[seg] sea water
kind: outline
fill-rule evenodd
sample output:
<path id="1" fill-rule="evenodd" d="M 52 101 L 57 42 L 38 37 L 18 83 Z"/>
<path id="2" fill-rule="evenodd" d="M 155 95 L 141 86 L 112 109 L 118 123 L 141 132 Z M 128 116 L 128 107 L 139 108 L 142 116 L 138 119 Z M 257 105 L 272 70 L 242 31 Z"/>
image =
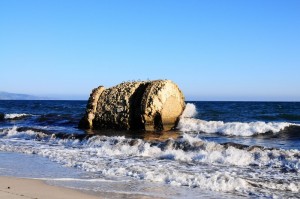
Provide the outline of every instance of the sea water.
<path id="1" fill-rule="evenodd" d="M 122 198 L 126 196 L 141 198 L 153 197 L 158 198 L 238 198 L 242 197 L 295 198 L 300 197 L 300 103 L 296 102 L 187 102 L 186 108 L 181 117 L 177 128 L 169 132 L 117 131 L 112 130 L 92 131 L 83 131 L 78 129 L 77 125 L 85 110 L 86 101 L 0 101 L 0 151 L 0 175 L 6 175 L 44 179 L 53 184 L 79 189 L 103 196 L 114 198 Z"/>

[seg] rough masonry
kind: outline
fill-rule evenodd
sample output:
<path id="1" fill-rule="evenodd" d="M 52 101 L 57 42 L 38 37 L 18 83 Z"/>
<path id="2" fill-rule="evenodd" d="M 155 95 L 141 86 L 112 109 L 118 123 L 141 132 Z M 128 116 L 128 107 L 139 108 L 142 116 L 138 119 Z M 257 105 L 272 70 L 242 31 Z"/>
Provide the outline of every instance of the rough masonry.
<path id="1" fill-rule="evenodd" d="M 153 81 L 148 81 L 126 82 L 122 83 L 110 88 L 105 89 L 102 85 L 93 90 L 88 101 L 86 112 L 79 124 L 79 128 L 88 129 L 110 129 L 136 130 L 141 129 L 149 131 L 160 130 L 169 130 L 175 127 L 185 107 L 185 102 L 183 94 L 175 83 L 169 80 L 157 80 Z"/>

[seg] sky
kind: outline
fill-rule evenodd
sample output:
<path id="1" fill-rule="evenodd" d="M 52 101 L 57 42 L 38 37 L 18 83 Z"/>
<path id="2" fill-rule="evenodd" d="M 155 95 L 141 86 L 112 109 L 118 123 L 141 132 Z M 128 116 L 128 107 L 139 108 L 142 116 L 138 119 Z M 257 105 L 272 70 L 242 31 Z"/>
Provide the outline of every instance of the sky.
<path id="1" fill-rule="evenodd" d="M 172 79 L 185 94 L 186 100 L 241 100 L 246 101 L 300 101 L 300 1 L 296 0 L 183 0 L 179 1 L 173 0 L 94 0 L 0 0 L 0 91 L 23 93 L 60 99 L 87 99 L 92 89 L 100 85 L 111 87 L 124 81 L 139 80 Z"/>

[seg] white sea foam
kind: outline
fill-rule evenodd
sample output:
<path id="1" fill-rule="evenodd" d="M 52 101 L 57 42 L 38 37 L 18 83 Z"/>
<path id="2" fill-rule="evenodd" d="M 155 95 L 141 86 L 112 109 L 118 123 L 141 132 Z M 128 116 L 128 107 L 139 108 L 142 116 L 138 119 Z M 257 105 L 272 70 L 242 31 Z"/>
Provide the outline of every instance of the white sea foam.
<path id="1" fill-rule="evenodd" d="M 32 114 L 18 113 L 12 113 L 10 114 L 6 114 L 4 115 L 4 119 L 16 119 L 29 116 Z"/>
<path id="2" fill-rule="evenodd" d="M 255 122 L 234 122 L 212 121 L 208 121 L 192 118 L 197 112 L 195 105 L 188 103 L 181 117 L 177 128 L 181 131 L 186 132 L 196 132 L 213 133 L 217 133 L 225 135 L 246 136 L 252 136 L 257 134 L 261 134 L 269 132 L 277 133 L 285 128 L 296 124 L 284 122 L 263 122 L 259 121 Z"/>
<path id="3" fill-rule="evenodd" d="M 115 136 L 111 137 L 103 136 L 94 136 L 86 140 L 81 141 L 77 139 L 56 139 L 42 133 L 29 130 L 18 132 L 16 126 L 11 128 L 0 131 L 0 135 L 2 139 L 8 141 L 12 138 L 14 138 L 13 148 L 15 143 L 18 144 L 15 139 L 17 139 L 21 142 L 28 140 L 33 142 L 37 136 L 42 137 L 48 137 L 48 139 L 42 142 L 38 142 L 35 144 L 44 144 L 50 148 L 52 146 L 59 146 L 66 150 L 72 149 L 73 150 L 91 150 L 102 156 L 117 156 L 152 157 L 162 159 L 169 159 L 187 162 L 219 163 L 232 165 L 243 166 L 258 164 L 261 166 L 276 166 L 286 164 L 287 167 L 291 167 L 299 169 L 300 160 L 296 158 L 299 154 L 299 150 L 263 149 L 258 148 L 251 150 L 239 149 L 232 146 L 226 147 L 217 143 L 202 140 L 196 136 L 185 134 L 179 139 L 168 144 L 165 142 L 158 145 L 154 145 L 149 142 L 146 142 L 140 139 L 134 139 L 134 144 L 132 143 L 133 139 L 129 139 L 122 136 Z M 27 150 L 30 150 L 30 148 L 23 147 Z"/>
<path id="4" fill-rule="evenodd" d="M 70 139 L 59 139 L 51 138 L 40 141 L 32 140 L 26 138 L 33 136 L 34 132 L 29 131 L 17 132 L 15 127 L 3 133 L 0 142 L 0 151 L 12 151 L 39 155 L 50 159 L 63 165 L 101 174 L 107 177 L 127 177 L 155 182 L 159 182 L 179 186 L 187 186 L 216 191 L 230 191 L 242 193 L 256 193 L 259 187 L 263 187 L 270 193 L 277 190 L 289 190 L 293 192 L 300 192 L 300 179 L 297 175 L 300 171 L 299 150 L 262 149 L 260 148 L 239 149 L 232 146 L 225 146 L 212 142 L 204 141 L 200 139 L 195 135 L 184 134 L 181 138 L 157 144 L 146 142 L 140 139 L 129 139 L 122 136 L 118 137 L 95 136 L 83 141 Z M 283 168 L 288 174 L 280 172 Z M 22 136 L 13 136 L 22 133 Z"/>
<path id="5" fill-rule="evenodd" d="M 255 122 L 244 123 L 240 122 L 227 122 L 227 123 L 220 121 L 207 121 L 191 118 L 181 118 L 178 125 L 178 129 L 185 132 L 190 131 L 210 133 L 217 133 L 226 135 L 245 136 L 250 136 L 258 134 L 261 134 L 269 132 L 277 133 L 287 127 L 295 124 L 284 122 L 259 122 L 261 121 Z"/>
<path id="6" fill-rule="evenodd" d="M 181 117 L 186 118 L 188 118 L 196 116 L 197 112 L 196 107 L 195 105 L 191 103 L 187 103 L 185 108 L 181 116 Z"/>
<path id="7" fill-rule="evenodd" d="M 121 182 L 118 180 L 119 181 L 113 180 L 104 179 L 100 178 L 92 179 L 76 178 L 32 178 L 34 179 L 48 181 L 68 181 L 85 182 Z M 124 182 L 128 182 L 128 180 L 123 180 Z"/>
<path id="8" fill-rule="evenodd" d="M 17 126 L 13 126 L 15 127 L 4 129 L 3 128 L 0 132 L 0 138 L 11 138 L 28 139 L 34 139 L 38 137 L 43 137 L 48 136 L 45 134 L 40 132 L 36 132 L 32 130 L 23 131 L 19 132 L 17 129 Z"/>

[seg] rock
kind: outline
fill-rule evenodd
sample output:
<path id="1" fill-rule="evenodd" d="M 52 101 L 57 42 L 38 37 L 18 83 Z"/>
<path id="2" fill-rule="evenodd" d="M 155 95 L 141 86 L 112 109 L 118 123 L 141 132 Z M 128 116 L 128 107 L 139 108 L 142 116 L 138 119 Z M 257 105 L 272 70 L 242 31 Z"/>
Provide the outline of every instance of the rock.
<path id="1" fill-rule="evenodd" d="M 93 127 L 93 121 L 95 117 L 96 110 L 98 101 L 100 96 L 105 89 L 103 86 L 99 86 L 98 88 L 93 89 L 92 93 L 90 95 L 87 106 L 86 110 L 86 114 L 85 115 L 80 121 L 79 126 L 86 129 L 89 129 Z"/>
<path id="2" fill-rule="evenodd" d="M 143 123 L 145 126 L 145 130 L 153 130 L 162 129 L 169 130 L 173 128 L 178 121 L 179 117 L 183 111 L 185 107 L 184 97 L 182 93 L 176 84 L 169 80 L 158 80 L 152 82 L 147 87 L 144 93 L 141 104 Z"/>
<path id="3" fill-rule="evenodd" d="M 154 81 L 125 82 L 107 89 L 101 86 L 93 90 L 88 101 L 86 112 L 84 116 L 79 123 L 79 127 L 85 129 L 101 129 L 105 128 L 122 129 L 141 129 L 149 131 L 158 130 L 169 130 L 175 127 L 178 121 L 179 117 L 182 113 L 185 107 L 184 96 L 176 84 L 169 80 L 158 80 Z"/>
<path id="4" fill-rule="evenodd" d="M 246 145 L 232 142 L 228 142 L 226 143 L 220 144 L 223 145 L 225 149 L 229 149 L 227 148 L 232 147 L 243 150 L 244 149 L 248 148 L 250 146 Z"/>
<path id="5" fill-rule="evenodd" d="M 0 113 L 0 121 L 3 121 L 5 118 L 5 114 L 4 113 Z"/>

